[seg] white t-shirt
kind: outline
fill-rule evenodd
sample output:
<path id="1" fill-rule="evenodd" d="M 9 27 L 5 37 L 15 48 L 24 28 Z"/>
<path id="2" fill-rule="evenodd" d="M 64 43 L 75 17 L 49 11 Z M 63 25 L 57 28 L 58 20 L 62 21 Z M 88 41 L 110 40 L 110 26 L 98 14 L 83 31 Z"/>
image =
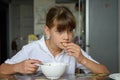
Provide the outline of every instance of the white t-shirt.
<path id="1" fill-rule="evenodd" d="M 35 41 L 24 46 L 23 47 L 19 52 L 10 59 L 7 59 L 5 62 L 5 63 L 12 64 L 18 63 L 24 60 L 29 59 L 34 59 L 42 61 L 44 63 L 55 61 L 58 62 L 63 62 L 69 64 L 68 68 L 66 72 L 66 73 L 70 74 L 74 74 L 75 72 L 75 68 L 79 68 L 81 69 L 86 73 L 87 73 L 91 72 L 82 65 L 78 63 L 77 62 L 75 58 L 71 56 L 70 56 L 67 54 L 66 53 L 64 50 L 58 55 L 55 57 L 51 54 L 46 45 L 45 41 L 44 36 L 40 39 L 41 40 Z M 89 59 L 97 63 L 99 63 L 93 59 L 86 53 L 82 50 L 81 50 L 83 55 Z M 37 69 L 40 70 L 40 69 L 41 68 Z"/>

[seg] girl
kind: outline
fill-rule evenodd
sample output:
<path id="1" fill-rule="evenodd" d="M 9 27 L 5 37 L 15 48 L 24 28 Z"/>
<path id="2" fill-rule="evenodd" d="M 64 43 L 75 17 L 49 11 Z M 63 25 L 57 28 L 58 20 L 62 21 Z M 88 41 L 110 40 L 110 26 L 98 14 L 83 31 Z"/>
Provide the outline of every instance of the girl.
<path id="1" fill-rule="evenodd" d="M 96 73 L 109 73 L 109 72 L 105 66 L 99 63 L 93 59 L 76 44 L 72 42 L 73 32 L 76 26 L 75 18 L 69 9 L 63 6 L 54 6 L 56 7 L 52 7 L 48 12 L 46 18 L 46 25 L 44 29 L 46 35 L 44 36 L 39 40 L 24 46 L 17 54 L 10 59 L 8 59 L 4 62 L 6 63 L 1 64 L 0 69 L 0 73 L 5 74 L 13 74 L 17 73 L 30 74 L 34 73 L 39 70 L 41 70 L 37 68 L 39 67 L 35 65 L 36 63 L 39 64 L 49 62 L 62 62 L 70 64 L 66 72 L 68 74 L 74 74 L 75 72 L 75 68 L 77 68 L 81 69 L 86 73 L 91 73 L 89 72 Z"/>

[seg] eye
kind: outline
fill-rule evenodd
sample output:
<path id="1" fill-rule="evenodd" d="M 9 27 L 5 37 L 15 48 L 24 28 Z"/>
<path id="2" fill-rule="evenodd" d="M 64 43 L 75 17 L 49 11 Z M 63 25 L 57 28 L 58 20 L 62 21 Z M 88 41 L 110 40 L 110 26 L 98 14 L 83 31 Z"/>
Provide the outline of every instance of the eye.
<path id="1" fill-rule="evenodd" d="M 54 32 L 60 33 L 60 34 L 64 32 L 62 31 L 57 30 Z"/>

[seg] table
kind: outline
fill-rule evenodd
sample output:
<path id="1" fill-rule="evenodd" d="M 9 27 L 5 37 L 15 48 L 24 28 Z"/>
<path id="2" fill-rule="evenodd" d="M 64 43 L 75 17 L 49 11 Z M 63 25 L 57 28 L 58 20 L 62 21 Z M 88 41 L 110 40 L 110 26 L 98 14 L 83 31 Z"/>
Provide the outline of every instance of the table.
<path id="1" fill-rule="evenodd" d="M 61 78 L 57 80 L 114 80 L 110 78 L 109 79 L 108 75 L 104 74 L 75 74 L 77 75 L 70 74 L 66 74 L 62 76 L 61 77 Z M 39 74 L 24 75 L 22 74 L 8 75 L 4 75 L 0 74 L 0 80 L 49 80 L 42 74 L 37 75 Z"/>

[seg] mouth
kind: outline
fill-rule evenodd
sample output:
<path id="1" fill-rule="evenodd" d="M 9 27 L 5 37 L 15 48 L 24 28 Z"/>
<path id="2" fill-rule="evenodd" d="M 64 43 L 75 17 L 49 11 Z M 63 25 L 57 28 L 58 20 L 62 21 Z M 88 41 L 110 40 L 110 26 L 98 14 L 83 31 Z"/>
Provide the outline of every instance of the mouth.
<path id="1" fill-rule="evenodd" d="M 64 48 L 65 47 L 67 46 L 67 42 L 61 42 L 61 44 Z"/>

